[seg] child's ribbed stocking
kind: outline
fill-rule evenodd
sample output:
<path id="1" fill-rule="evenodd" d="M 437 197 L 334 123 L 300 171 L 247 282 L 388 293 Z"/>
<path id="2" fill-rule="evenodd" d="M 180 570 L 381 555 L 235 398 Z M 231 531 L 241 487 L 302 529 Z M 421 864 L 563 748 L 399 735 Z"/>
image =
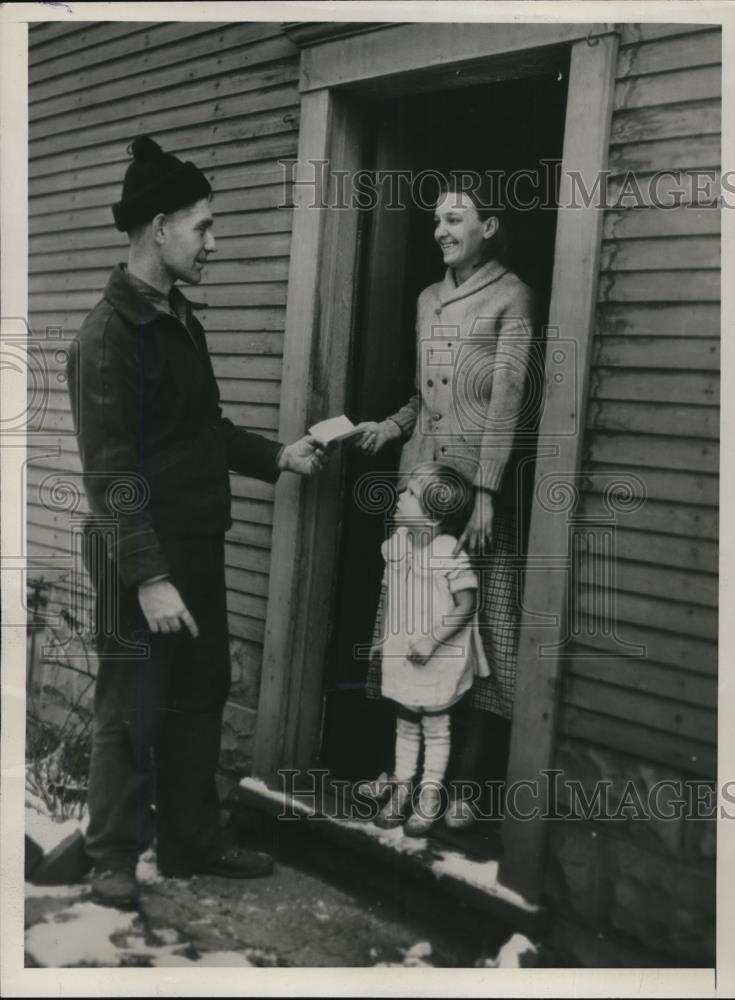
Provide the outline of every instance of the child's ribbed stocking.
<path id="1" fill-rule="evenodd" d="M 423 715 L 422 720 L 424 739 L 424 755 L 423 780 L 442 783 L 445 777 L 450 751 L 450 717 L 448 713 L 444 713 L 437 715 Z"/>
<path id="2" fill-rule="evenodd" d="M 413 722 L 399 716 L 397 720 L 396 729 L 395 766 L 394 772 L 397 779 L 401 781 L 410 781 L 414 778 L 417 768 L 421 739 L 421 725 L 417 722 Z"/>

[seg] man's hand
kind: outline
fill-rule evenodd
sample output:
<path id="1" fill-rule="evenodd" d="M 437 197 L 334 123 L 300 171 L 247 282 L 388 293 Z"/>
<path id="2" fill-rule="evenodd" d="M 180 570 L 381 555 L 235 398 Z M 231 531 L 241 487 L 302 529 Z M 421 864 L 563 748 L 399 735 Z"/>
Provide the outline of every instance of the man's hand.
<path id="1" fill-rule="evenodd" d="M 321 471 L 326 464 L 329 458 L 327 446 L 312 435 L 308 435 L 284 447 L 278 463 L 279 470 L 289 471 L 306 476 L 311 476 Z"/>
<path id="2" fill-rule="evenodd" d="M 407 659 L 411 662 L 417 665 L 425 665 L 434 653 L 436 649 L 436 645 L 433 639 L 427 636 L 419 636 L 411 639 L 408 646 L 408 652 Z"/>
<path id="3" fill-rule="evenodd" d="M 480 489 L 477 493 L 474 509 L 469 521 L 454 550 L 455 555 L 464 547 L 470 555 L 480 554 L 485 546 L 492 543 L 492 530 L 494 511 L 492 494 Z"/>
<path id="4" fill-rule="evenodd" d="M 138 590 L 138 598 L 149 628 L 152 633 L 178 633 L 184 624 L 194 638 L 199 634 L 197 625 L 185 605 L 176 587 L 167 578 L 140 583 Z"/>
<path id="5" fill-rule="evenodd" d="M 401 428 L 391 418 L 378 422 L 371 421 L 358 424 L 356 429 L 362 432 L 359 437 L 352 438 L 355 446 L 368 454 L 376 454 L 390 441 L 402 436 Z"/>

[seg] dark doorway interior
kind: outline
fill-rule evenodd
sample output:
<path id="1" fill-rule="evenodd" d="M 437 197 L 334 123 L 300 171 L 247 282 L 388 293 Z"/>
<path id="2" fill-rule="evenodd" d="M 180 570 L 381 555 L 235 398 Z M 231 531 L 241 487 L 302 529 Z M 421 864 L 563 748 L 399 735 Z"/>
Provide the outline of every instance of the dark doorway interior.
<path id="1" fill-rule="evenodd" d="M 517 193 L 526 200 L 535 192 L 546 205 L 556 205 L 556 173 L 552 164 L 561 162 L 567 83 L 566 65 L 551 73 L 374 103 L 366 109 L 370 163 L 377 170 L 441 171 L 538 171 L 538 184 L 521 183 Z M 373 777 L 392 767 L 394 715 L 388 704 L 365 698 L 366 659 L 355 656 L 355 645 L 370 644 L 383 567 L 379 547 L 385 536 L 385 513 L 371 513 L 355 500 L 356 485 L 366 473 L 396 471 L 400 452 L 394 447 L 369 460 L 354 450 L 345 450 L 341 545 L 326 682 L 320 764 L 338 778 L 353 780 Z M 351 388 L 348 413 L 353 420 L 382 419 L 399 408 L 411 395 L 415 370 L 415 303 L 420 290 L 443 277 L 442 259 L 433 239 L 433 211 L 412 203 L 399 212 L 387 210 L 385 200 L 364 218 L 360 283 L 351 362 Z M 512 237 L 510 267 L 537 292 L 541 324 L 545 322 L 550 295 L 556 216 L 554 208 L 512 212 L 509 220 Z M 432 187 L 428 178 L 421 189 L 429 197 Z"/>

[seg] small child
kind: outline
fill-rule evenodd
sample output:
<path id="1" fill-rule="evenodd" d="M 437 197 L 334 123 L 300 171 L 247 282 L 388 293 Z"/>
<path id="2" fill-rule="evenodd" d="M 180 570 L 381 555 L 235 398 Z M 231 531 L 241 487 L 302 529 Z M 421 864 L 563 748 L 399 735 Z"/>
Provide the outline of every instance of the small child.
<path id="1" fill-rule="evenodd" d="M 430 830 L 441 813 L 441 790 L 450 753 L 450 709 L 472 685 L 475 674 L 486 676 L 489 672 L 476 626 L 478 581 L 465 550 L 458 550 L 458 540 L 474 508 L 474 487 L 453 467 L 431 461 L 415 468 L 399 497 L 395 515 L 397 529 L 380 548 L 385 560 L 385 608 L 383 638 L 374 651 L 382 656 L 381 685 L 382 695 L 398 703 L 394 774 L 380 791 L 390 790 L 390 797 L 376 818 L 376 824 L 386 829 L 405 822 L 404 833 L 420 837 Z M 423 770 L 416 808 L 408 815 L 412 801 L 412 784 L 417 770 L 423 735 Z M 373 782 L 363 783 L 362 792 L 372 790 Z"/>

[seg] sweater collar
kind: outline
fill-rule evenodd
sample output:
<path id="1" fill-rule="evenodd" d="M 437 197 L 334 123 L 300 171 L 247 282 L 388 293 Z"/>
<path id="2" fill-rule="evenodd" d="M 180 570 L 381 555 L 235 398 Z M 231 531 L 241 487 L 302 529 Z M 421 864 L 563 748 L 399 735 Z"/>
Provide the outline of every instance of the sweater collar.
<path id="1" fill-rule="evenodd" d="M 153 300 L 141 293 L 128 278 L 125 265 L 120 263 L 111 272 L 104 294 L 105 299 L 127 320 L 136 325 L 147 325 L 165 313 L 157 308 Z M 172 287 L 171 300 L 177 313 L 189 316 L 192 308 L 201 308 L 204 304 L 191 301 L 184 296 L 177 286 Z"/>
<path id="2" fill-rule="evenodd" d="M 500 279 L 508 271 L 498 260 L 490 260 L 476 271 L 465 281 L 459 285 L 457 285 L 453 268 L 447 268 L 445 275 L 439 287 L 439 297 L 443 305 L 469 296 Z"/>

